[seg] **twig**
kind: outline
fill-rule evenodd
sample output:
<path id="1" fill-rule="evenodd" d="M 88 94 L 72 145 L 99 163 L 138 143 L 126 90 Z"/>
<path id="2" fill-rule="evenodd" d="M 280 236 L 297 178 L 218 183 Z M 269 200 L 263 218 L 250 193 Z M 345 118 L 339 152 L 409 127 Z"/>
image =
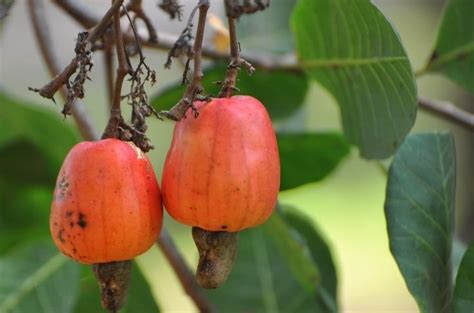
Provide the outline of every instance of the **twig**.
<path id="1" fill-rule="evenodd" d="M 230 63 L 227 68 L 224 82 L 218 96 L 221 97 L 228 97 L 232 96 L 233 91 L 237 90 L 236 85 L 238 75 L 242 64 L 246 66 L 248 72 L 251 74 L 256 70 L 251 64 L 240 57 L 240 49 L 237 37 L 236 31 L 236 27 L 235 18 L 229 15 L 228 7 L 226 5 L 226 11 L 228 15 L 228 20 L 230 40 Z"/>
<path id="2" fill-rule="evenodd" d="M 175 272 L 178 278 L 186 292 L 193 300 L 200 312 L 215 312 L 214 308 L 202 290 L 198 285 L 194 277 L 182 256 L 178 251 L 167 231 L 163 228 L 161 232 L 160 238 L 157 243 Z"/>
<path id="3" fill-rule="evenodd" d="M 54 94 L 65 84 L 67 84 L 70 78 L 82 64 L 89 65 L 87 62 L 82 61 L 89 58 L 90 50 L 95 41 L 101 36 L 108 26 L 111 18 L 115 11 L 118 11 L 124 0 L 119 0 L 112 5 L 99 22 L 95 26 L 90 33 L 83 33 L 79 35 L 79 39 L 76 45 L 76 55 L 65 69 L 51 81 L 40 89 L 32 89 L 32 90 L 49 99 L 53 99 Z M 67 96 L 68 101 L 68 105 L 70 100 L 70 95 Z M 76 13 L 77 15 L 77 10 L 70 10 Z M 86 78 L 84 77 L 80 77 L 81 80 Z M 78 94 L 81 94 L 80 90 Z M 77 94 L 73 95 L 77 97 Z M 66 108 L 66 114 L 68 113 Z"/>
<path id="4" fill-rule="evenodd" d="M 159 112 L 168 118 L 177 121 L 181 120 L 184 116 L 189 107 L 193 108 L 195 116 L 199 113 L 195 110 L 193 102 L 202 93 L 203 89 L 201 82 L 203 76 L 202 67 L 202 45 L 205 27 L 207 12 L 209 8 L 209 0 L 200 0 L 197 6 L 199 9 L 199 15 L 198 24 L 196 32 L 196 37 L 194 43 L 193 50 L 194 68 L 193 79 L 187 87 L 184 95 L 179 102 L 168 111 Z"/>
<path id="5" fill-rule="evenodd" d="M 107 126 L 101 138 L 121 138 L 121 131 L 120 127 L 124 122 L 121 113 L 121 105 L 120 107 L 122 96 L 121 94 L 122 90 L 122 85 L 125 77 L 129 72 L 129 68 L 126 59 L 125 49 L 123 41 L 120 23 L 120 11 L 117 7 L 113 15 L 113 25 L 116 51 L 118 62 L 114 87 L 114 91 L 112 100 L 111 113 Z M 124 0 L 113 0 L 112 8 L 118 3 L 122 3 Z"/>
<path id="6" fill-rule="evenodd" d="M 248 53 L 241 56 L 247 60 L 260 70 L 265 70 L 269 71 L 278 70 L 285 70 L 299 73 L 303 71 L 294 54 L 278 56 L 261 53 Z M 55 0 L 55 2 L 68 12 L 76 12 L 73 16 L 79 23 L 85 27 L 91 27 L 98 22 L 98 18 L 94 17 L 94 13 L 78 3 L 78 1 L 64 0 Z M 432 112 L 441 117 L 468 128 L 472 130 L 471 114 L 460 109 L 456 108 L 457 114 L 445 114 L 446 109 L 441 106 L 431 106 L 425 103 L 427 99 L 421 99 L 420 106 L 423 109 Z M 142 45 L 149 48 L 163 50 L 168 50 L 172 48 L 176 40 L 172 36 L 161 33 L 159 35 L 160 39 L 158 43 L 152 43 L 143 39 L 141 41 Z M 201 51 L 203 56 L 215 60 L 224 60 L 229 58 L 229 54 L 219 52 L 209 47 L 203 47 Z M 123 36 L 127 42 L 133 40 L 132 36 Z M 93 21 L 93 25 L 90 21 Z"/>
<path id="7" fill-rule="evenodd" d="M 250 62 L 261 70 L 288 70 L 298 72 L 302 71 L 294 54 L 282 55 L 277 55 L 258 53 L 249 53 L 245 54 L 242 54 L 242 57 Z M 78 1 L 64 0 L 54 0 L 58 6 L 67 12 L 75 12 L 71 16 L 80 24 L 85 28 L 91 28 L 99 21 L 99 17 L 95 15 L 92 11 L 82 5 Z M 159 33 L 159 42 L 153 43 L 143 38 L 140 39 L 141 44 L 145 47 L 155 49 L 168 51 L 173 48 L 177 40 L 174 35 L 163 33 Z M 215 60 L 226 60 L 229 58 L 229 54 L 220 52 L 210 47 L 202 47 L 202 57 L 204 57 Z M 132 42 L 135 40 L 132 35 L 124 34 L 124 40 L 127 42 Z"/>
<path id="8" fill-rule="evenodd" d="M 44 13 L 42 0 L 29 0 L 28 3 L 30 18 L 33 24 L 34 31 L 40 51 L 44 59 L 51 76 L 56 76 L 60 70 L 56 55 L 52 49 L 55 46 L 48 35 L 50 34 Z M 72 108 L 72 116 L 82 136 L 87 140 L 97 140 L 98 136 L 96 130 L 94 129 L 92 121 L 88 117 L 82 103 L 76 100 Z M 67 99 L 67 91 L 65 87 L 61 87 L 60 92 L 64 99 Z"/>
<path id="9" fill-rule="evenodd" d="M 454 122 L 459 125 L 464 127 L 469 130 L 474 131 L 474 114 L 468 112 L 463 110 L 449 102 L 443 101 L 438 101 L 429 99 L 422 97 L 418 97 L 418 102 L 421 108 L 445 119 Z"/>
<path id="10" fill-rule="evenodd" d="M 95 16 L 92 12 L 88 11 L 88 8 L 84 5 L 82 1 L 68 0 L 53 0 L 53 2 L 66 12 L 77 21 L 81 21 L 81 23 L 86 29 L 91 28 L 99 22 L 100 18 L 99 16 Z"/>
<path id="11" fill-rule="evenodd" d="M 126 9 L 135 13 L 135 17 L 136 17 L 140 19 L 144 22 L 148 32 L 149 36 L 149 37 L 148 41 L 153 42 L 158 42 L 158 37 L 155 29 L 151 20 L 148 16 L 143 9 L 142 4 L 142 0 L 131 0 L 129 4 L 127 5 Z"/>
<path id="12" fill-rule="evenodd" d="M 105 78 L 107 90 L 107 100 L 111 107 L 113 97 L 114 87 L 113 59 L 114 55 L 113 50 L 113 45 L 112 41 L 113 41 L 111 37 L 105 34 L 104 39 L 104 56 L 103 54 L 104 60 L 104 66 Z"/>

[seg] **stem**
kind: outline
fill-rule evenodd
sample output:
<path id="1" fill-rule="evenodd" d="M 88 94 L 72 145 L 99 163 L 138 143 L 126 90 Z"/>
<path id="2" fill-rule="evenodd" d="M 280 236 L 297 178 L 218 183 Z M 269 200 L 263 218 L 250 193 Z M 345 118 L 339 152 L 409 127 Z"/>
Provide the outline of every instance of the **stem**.
<path id="1" fill-rule="evenodd" d="M 50 34 L 44 13 L 42 0 L 29 0 L 28 3 L 30 18 L 32 22 L 36 40 L 43 58 L 47 66 L 49 72 L 52 77 L 57 76 L 60 71 L 60 67 L 57 61 L 56 53 L 51 48 L 55 46 L 48 34 Z M 97 140 L 98 136 L 92 122 L 87 115 L 83 104 L 76 99 L 71 109 L 73 118 L 83 138 L 87 140 Z M 63 86 L 59 90 L 63 98 L 67 99 L 67 89 Z"/>
<path id="2" fill-rule="evenodd" d="M 114 88 L 114 82 L 113 63 L 114 65 L 113 58 L 114 57 L 113 50 L 112 37 L 108 36 L 104 36 L 104 42 L 105 46 L 104 53 L 103 58 L 104 56 L 104 66 L 106 82 L 107 92 L 107 100 L 110 105 L 110 109 L 112 103 Z"/>
<path id="3" fill-rule="evenodd" d="M 418 97 L 418 102 L 420 107 L 427 111 L 432 113 L 445 119 L 453 122 L 469 130 L 474 131 L 474 114 L 468 112 L 463 110 L 449 102 L 443 101 L 438 101 L 429 99 L 422 97 Z"/>
<path id="4" fill-rule="evenodd" d="M 102 34 L 108 27 L 113 16 L 114 20 L 114 24 L 117 20 L 116 17 L 118 12 L 119 19 L 120 17 L 120 10 L 119 10 L 124 0 L 116 0 L 114 1 L 113 1 L 112 5 L 102 18 L 96 25 L 89 34 L 86 40 L 92 44 L 102 35 Z"/>
<path id="5" fill-rule="evenodd" d="M 144 22 L 147 29 L 149 35 L 149 39 L 147 39 L 151 42 L 156 42 L 158 41 L 158 37 L 155 29 L 151 20 L 148 16 L 143 9 L 142 4 L 142 0 L 131 0 L 127 6 L 126 9 L 135 13 L 135 16 L 139 18 Z M 125 9 L 124 12 L 126 12 Z M 133 24 L 132 21 L 131 24 Z"/>
<path id="6" fill-rule="evenodd" d="M 294 54 L 282 55 L 276 55 L 260 53 L 248 53 L 241 56 L 250 62 L 260 69 L 269 71 L 276 70 L 288 70 L 300 73 L 302 70 Z M 85 28 L 91 28 L 99 21 L 99 17 L 82 5 L 78 1 L 64 0 L 53 0 L 59 7 L 67 12 L 74 12 L 70 16 Z M 176 36 L 165 33 L 158 33 L 159 42 L 151 42 L 143 38 L 140 38 L 142 46 L 153 49 L 168 51 L 172 49 L 177 39 Z M 216 51 L 216 50 L 210 47 L 201 47 L 202 56 L 214 60 L 226 60 L 229 58 L 229 54 Z M 132 42 L 136 40 L 132 35 L 125 34 L 123 39 L 127 42 Z"/>
<path id="7" fill-rule="evenodd" d="M 29 88 L 36 92 L 38 92 L 42 96 L 51 99 L 53 99 L 54 94 L 63 86 L 76 71 L 79 66 L 78 55 L 76 55 L 71 61 L 67 67 L 59 74 L 54 76 L 56 77 L 40 89 Z M 117 0 L 109 9 L 98 23 L 94 27 L 90 33 L 89 33 L 84 41 L 89 50 L 96 40 L 101 36 L 108 26 L 111 18 L 113 16 L 114 12 L 119 10 L 120 6 L 124 0 Z M 78 10 L 74 10 L 75 12 Z"/>
<path id="8" fill-rule="evenodd" d="M 83 5 L 82 1 L 66 0 L 54 0 L 52 1 L 77 21 L 81 21 L 81 23 L 86 29 L 91 28 L 99 22 L 99 18 L 87 11 L 89 9 Z"/>
<path id="9" fill-rule="evenodd" d="M 121 113 L 121 99 L 122 85 L 125 77 L 129 71 L 128 63 L 127 63 L 120 22 L 120 10 L 117 8 L 114 13 L 113 18 L 113 25 L 117 58 L 118 60 L 118 65 L 117 69 L 113 95 L 112 99 L 111 114 L 107 125 L 101 138 L 120 138 L 120 134 L 119 127 L 123 120 Z M 113 0 L 113 6 L 118 3 L 122 3 L 124 0 Z"/>
<path id="10" fill-rule="evenodd" d="M 277 56 L 259 53 L 257 54 L 248 54 L 243 57 L 261 70 L 266 70 L 270 71 L 277 70 L 286 70 L 301 73 L 304 71 L 294 55 Z M 473 115 L 450 104 L 447 109 L 442 105 L 435 105 L 440 103 L 438 102 L 422 98 L 419 101 L 420 108 L 426 110 L 446 119 L 469 129 L 474 129 L 471 121 Z M 95 23 L 99 20 L 93 17 L 93 13 L 89 11 L 84 7 L 74 1 L 66 0 L 55 0 L 55 2 L 68 12 L 74 12 L 73 18 L 85 27 L 90 27 L 91 20 Z M 159 34 L 160 41 L 156 43 L 141 39 L 142 45 L 149 48 L 164 50 L 168 50 L 172 48 L 176 39 L 171 38 L 163 34 Z M 226 53 L 221 53 L 211 48 L 203 47 L 201 51 L 203 57 L 207 57 L 214 60 L 224 60 L 230 56 Z M 126 42 L 135 40 L 132 36 L 125 36 Z M 425 71 L 419 71 L 420 76 Z M 449 112 L 456 111 L 456 113 Z"/>
<path id="11" fill-rule="evenodd" d="M 175 272 L 186 293 L 190 296 L 198 308 L 200 312 L 215 312 L 215 309 L 196 282 L 194 277 L 182 256 L 177 249 L 166 229 L 163 227 L 160 237 L 157 242 L 158 245 Z"/>
<path id="12" fill-rule="evenodd" d="M 242 63 L 242 59 L 240 57 L 240 51 L 236 31 L 236 27 L 235 18 L 229 16 L 228 21 L 230 41 L 230 64 L 229 64 L 226 72 L 225 79 L 218 97 L 231 97 L 233 92 L 236 88 L 236 83 L 238 75 L 240 71 L 240 67 Z"/>
<path id="13" fill-rule="evenodd" d="M 193 102 L 196 98 L 203 90 L 201 82 L 203 76 L 202 67 L 202 45 L 204 34 L 207 12 L 209 8 L 209 0 L 200 0 L 197 6 L 199 9 L 199 13 L 198 26 L 196 31 L 196 35 L 193 48 L 194 70 L 193 78 L 191 82 L 188 86 L 182 99 L 168 111 L 160 112 L 162 114 L 171 119 L 177 121 L 181 120 L 184 116 L 189 108 L 194 108 Z"/>

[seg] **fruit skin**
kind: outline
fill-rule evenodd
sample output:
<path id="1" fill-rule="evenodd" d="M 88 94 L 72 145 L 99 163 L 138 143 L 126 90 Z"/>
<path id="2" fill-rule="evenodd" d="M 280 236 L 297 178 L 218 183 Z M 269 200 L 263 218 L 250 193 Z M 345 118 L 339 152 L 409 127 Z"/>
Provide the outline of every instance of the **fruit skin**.
<path id="1" fill-rule="evenodd" d="M 105 139 L 95 142 L 82 142 L 73 147 L 64 160 L 58 176 L 51 208 L 50 227 L 53 240 L 61 252 L 79 262 L 88 264 L 127 260 L 131 259 L 149 249 L 158 237 L 162 223 L 162 205 L 159 187 L 151 164 L 145 154 L 131 142 L 125 142 L 115 139 Z"/>
<path id="2" fill-rule="evenodd" d="M 216 98 L 209 102 L 196 102 L 195 105 L 199 112 L 199 117 L 194 118 L 190 109 L 187 113 L 186 117 L 176 124 L 171 146 L 166 159 L 162 180 L 162 194 L 165 208 L 172 217 L 182 223 L 198 227 L 210 231 L 221 231 L 234 232 L 261 224 L 267 220 L 276 204 L 280 181 L 280 165 L 276 137 L 267 111 L 257 99 L 249 96 L 236 96 L 229 98 Z"/>

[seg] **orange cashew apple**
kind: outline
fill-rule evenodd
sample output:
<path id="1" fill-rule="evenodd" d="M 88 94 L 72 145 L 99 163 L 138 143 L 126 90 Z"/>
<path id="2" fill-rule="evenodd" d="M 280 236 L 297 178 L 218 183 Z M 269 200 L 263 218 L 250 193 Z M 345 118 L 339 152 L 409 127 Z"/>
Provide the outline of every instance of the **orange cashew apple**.
<path id="1" fill-rule="evenodd" d="M 278 150 L 275 133 L 269 116 L 264 106 L 255 98 L 248 96 L 234 96 L 230 98 L 216 98 L 208 102 L 195 102 L 195 108 L 200 114 L 194 119 L 192 109 L 188 110 L 186 117 L 177 123 L 175 127 L 172 143 L 165 162 L 162 180 L 162 194 L 165 208 L 172 217 L 182 223 L 193 226 L 193 236 L 200 252 L 201 261 L 198 267 L 198 281 L 204 287 L 215 288 L 226 279 L 228 272 L 218 270 L 220 278 L 209 282 L 210 272 L 214 272 L 216 265 L 208 259 L 217 255 L 218 263 L 227 255 L 231 258 L 231 267 L 236 249 L 236 238 L 233 233 L 264 223 L 270 216 L 276 204 L 280 180 L 280 167 Z M 215 247 L 222 248 L 223 242 L 235 248 L 216 252 Z M 211 232 L 217 232 L 212 239 L 206 236 Z"/>
<path id="2" fill-rule="evenodd" d="M 125 142 L 115 139 L 105 139 L 95 142 L 82 142 L 73 147 L 66 157 L 58 175 L 50 217 L 50 227 L 53 240 L 61 252 L 79 262 L 89 264 L 128 260 L 143 253 L 153 245 L 159 234 L 162 222 L 162 206 L 159 188 L 152 165 L 144 153 L 131 142 Z"/>

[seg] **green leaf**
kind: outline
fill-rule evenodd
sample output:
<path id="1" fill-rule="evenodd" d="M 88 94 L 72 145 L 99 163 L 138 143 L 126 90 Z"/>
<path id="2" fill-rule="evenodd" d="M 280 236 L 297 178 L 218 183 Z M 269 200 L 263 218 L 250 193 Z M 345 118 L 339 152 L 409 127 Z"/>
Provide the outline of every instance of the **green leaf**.
<path id="1" fill-rule="evenodd" d="M 237 32 L 240 44 L 244 51 L 253 50 L 261 52 L 264 51 L 272 53 L 286 53 L 294 50 L 294 42 L 293 35 L 289 27 L 289 20 L 293 9 L 298 0 L 285 0 L 271 3 L 271 7 L 258 13 L 258 19 L 253 15 L 242 15 L 239 19 L 237 26 Z"/>
<path id="2" fill-rule="evenodd" d="M 331 173 L 337 166 L 341 160 L 347 156 L 350 150 L 349 146 L 345 140 L 341 135 L 334 133 L 306 133 L 298 134 L 285 133 L 277 135 L 280 156 L 281 168 L 281 190 L 291 189 L 300 185 L 321 180 Z"/>
<path id="3" fill-rule="evenodd" d="M 125 305 L 120 311 L 122 313 L 156 313 L 160 312 L 156 303 L 151 293 L 151 288 L 139 268 L 137 263 L 135 263 L 132 271 L 131 284 L 128 291 L 128 296 Z M 89 266 L 82 271 L 82 276 L 80 286 L 80 297 L 74 311 L 78 313 L 84 313 L 82 312 L 92 313 L 96 312 L 98 313 L 105 312 L 101 306 L 100 293 L 99 286 Z"/>
<path id="4" fill-rule="evenodd" d="M 49 211 L 55 179 L 63 159 L 69 150 L 77 141 L 78 137 L 69 125 L 57 115 L 52 112 L 13 99 L 0 91 L 0 232 L 0 252 L 4 252 L 19 241 L 33 239 L 39 236 L 46 236 L 49 231 Z"/>
<path id="5" fill-rule="evenodd" d="M 474 93 L 474 73 L 472 69 L 474 68 L 474 28 L 472 19 L 474 10 L 474 1 L 470 0 L 450 0 L 447 4 L 438 33 L 437 41 L 434 50 L 428 63 L 424 71 L 433 72 L 438 72 L 444 75 L 472 93 Z"/>
<path id="6" fill-rule="evenodd" d="M 34 313 L 71 313 L 78 294 L 79 279 L 80 275 L 79 265 L 71 261 L 61 254 L 50 244 L 37 244 L 33 246 L 29 246 L 0 258 L 0 312 L 5 313 L 36 312 Z"/>
<path id="7" fill-rule="evenodd" d="M 257 70 L 254 74 L 250 76 L 242 70 L 239 76 L 239 80 L 237 86 L 240 90 L 239 94 L 243 94 L 250 95 L 260 100 L 266 107 L 272 119 L 283 119 L 288 117 L 298 109 L 303 103 L 309 85 L 305 75 L 298 73 L 293 73 L 286 71 L 269 71 Z M 151 103 L 158 110 L 166 110 L 170 108 L 178 102 L 184 93 L 185 87 L 177 84 L 163 90 L 156 96 L 152 98 Z M 218 64 L 205 71 L 204 75 L 203 84 L 206 94 L 213 95 L 217 95 L 221 88 L 214 82 L 223 80 L 226 70 L 226 66 Z"/>
<path id="8" fill-rule="evenodd" d="M 337 311 L 337 277 L 336 268 L 331 253 L 330 248 L 321 235 L 319 231 L 311 221 L 311 218 L 298 211 L 296 208 L 284 205 L 283 208 L 283 215 L 286 222 L 299 234 L 306 245 L 307 245 L 312 257 L 320 272 L 321 280 L 321 285 L 318 291 L 319 295 L 332 308 L 332 312 Z"/>
<path id="9" fill-rule="evenodd" d="M 69 150 L 78 140 L 77 134 L 67 122 L 54 113 L 33 105 L 25 104 L 13 99 L 0 91 L 0 147 L 10 141 L 20 138 L 33 144 L 42 151 L 47 158 L 51 167 L 58 171 L 63 159 Z M 31 155 L 31 161 L 35 156 Z"/>
<path id="10" fill-rule="evenodd" d="M 338 0 L 300 0 L 293 13 L 292 20 L 300 63 L 311 78 L 317 81 L 333 95 L 340 107 L 344 132 L 349 141 L 359 147 L 361 155 L 366 158 L 386 158 L 395 152 L 406 136 L 415 121 L 417 106 L 416 84 L 408 58 L 395 30 L 383 15 L 370 1 Z"/>
<path id="11" fill-rule="evenodd" d="M 27 240 L 34 240 L 40 237 L 46 237 L 49 233 L 49 211 L 57 168 L 53 169 L 43 152 L 30 142 L 21 139 L 9 141 L 0 148 L 0 253 L 4 252 L 13 247 L 20 241 Z"/>
<path id="12" fill-rule="evenodd" d="M 0 179 L 3 179 L 11 184 L 24 186 L 25 185 L 38 185 L 47 184 L 54 185 L 55 177 L 59 169 L 51 166 L 50 161 L 43 151 L 38 146 L 20 137 L 18 140 L 12 140 L 4 144 L 0 149 Z"/>
<path id="13" fill-rule="evenodd" d="M 282 254 L 282 257 L 286 262 L 294 276 L 299 282 L 302 287 L 310 294 L 316 294 L 317 287 L 320 283 L 320 274 L 318 270 L 309 255 L 309 251 L 305 245 L 297 241 L 291 233 L 291 229 L 287 226 L 285 222 L 279 214 L 274 214 L 262 227 L 264 234 L 270 238 Z"/>
<path id="14" fill-rule="evenodd" d="M 474 244 L 472 244 L 465 253 L 462 259 L 461 263 L 456 280 L 456 283 L 454 293 L 454 301 L 453 301 L 455 313 L 472 313 L 474 306 Z"/>
<path id="15" fill-rule="evenodd" d="M 49 235 L 49 211 L 52 195 L 51 187 L 38 186 L 14 187 L 5 182 L 5 185 L 0 179 L 0 254 L 16 246 L 20 242 L 39 239 L 41 237 L 47 238 Z"/>
<path id="16" fill-rule="evenodd" d="M 243 231 L 239 235 L 239 250 L 234 268 L 226 283 L 216 290 L 208 291 L 208 295 L 216 306 L 219 311 L 226 312 L 299 312 L 329 312 L 317 300 L 317 295 L 319 276 L 317 269 L 312 261 L 308 250 L 305 245 L 294 238 L 289 227 L 284 222 L 278 214 L 274 213 L 267 223 L 260 227 Z"/>
<path id="17" fill-rule="evenodd" d="M 454 139 L 450 133 L 427 133 L 410 135 L 397 153 L 390 168 L 387 186 L 385 205 L 385 211 L 391 251 L 407 284 L 409 290 L 416 300 L 421 312 L 434 313 L 451 312 L 452 283 L 451 278 L 451 260 L 453 229 L 454 202 L 456 173 Z"/>

